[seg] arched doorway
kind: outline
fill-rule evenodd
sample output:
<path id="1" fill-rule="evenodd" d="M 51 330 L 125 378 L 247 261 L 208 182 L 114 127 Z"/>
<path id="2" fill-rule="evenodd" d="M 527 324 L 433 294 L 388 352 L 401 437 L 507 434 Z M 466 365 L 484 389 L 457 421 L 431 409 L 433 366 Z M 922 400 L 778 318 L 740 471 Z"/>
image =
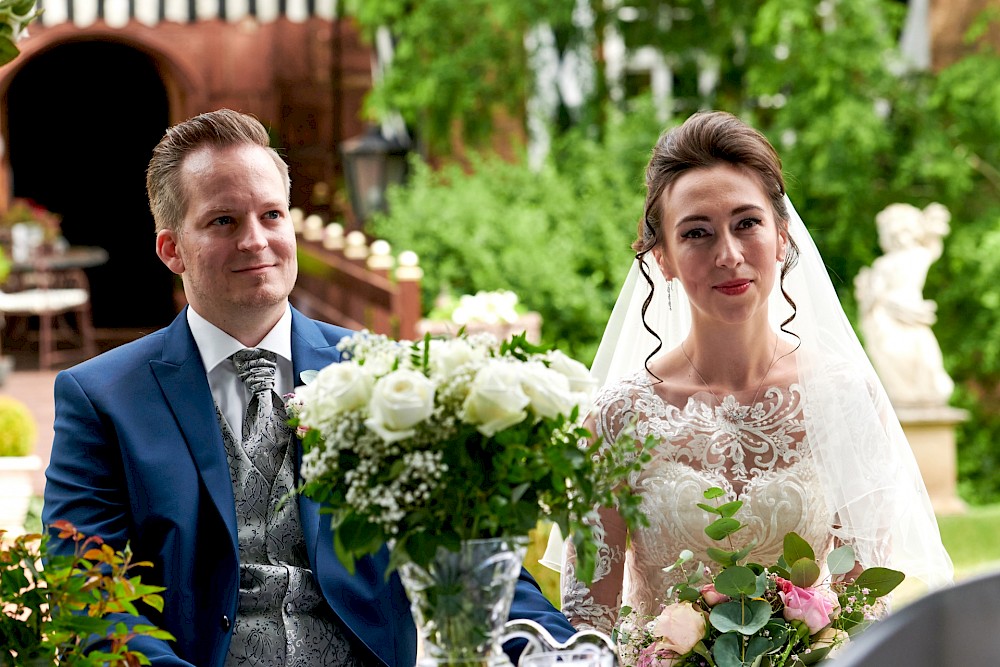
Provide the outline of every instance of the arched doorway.
<path id="1" fill-rule="evenodd" d="M 168 96 L 155 62 L 146 54 L 123 43 L 90 40 L 66 42 L 32 56 L 14 76 L 7 92 L 7 125 L 13 196 L 31 198 L 63 216 L 62 230 L 71 245 L 99 245 L 109 252 L 108 264 L 87 270 L 91 284 L 94 325 L 99 328 L 150 331 L 169 322 L 174 315 L 173 276 L 161 263 L 154 252 L 154 225 L 145 194 L 145 171 L 152 150 L 169 123 Z"/>

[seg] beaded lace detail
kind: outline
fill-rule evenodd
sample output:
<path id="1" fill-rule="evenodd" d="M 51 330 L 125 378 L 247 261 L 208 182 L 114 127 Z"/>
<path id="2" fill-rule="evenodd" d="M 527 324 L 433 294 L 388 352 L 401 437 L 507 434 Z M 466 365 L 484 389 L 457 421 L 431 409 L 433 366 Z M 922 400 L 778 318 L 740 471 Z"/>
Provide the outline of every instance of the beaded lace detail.
<path id="1" fill-rule="evenodd" d="M 705 552 L 709 546 L 720 546 L 703 532 L 711 517 L 697 506 L 705 489 L 718 485 L 727 492 L 721 501 L 742 500 L 744 504 L 736 517 L 746 526 L 732 536 L 734 549 L 757 540 L 752 556 L 755 562 L 772 563 L 781 555 L 784 535 L 793 530 L 809 542 L 820 558 L 832 549 L 831 518 L 805 432 L 802 390 L 798 384 L 769 387 L 754 405 L 740 405 L 732 395 L 723 397 L 721 406 L 707 391 L 689 397 L 683 409 L 665 402 L 654 390 L 653 381 L 643 370 L 603 389 L 596 399 L 596 433 L 609 442 L 634 421 L 638 440 L 652 434 L 658 443 L 651 462 L 628 483 L 642 494 L 643 508 L 651 524 L 631 535 L 627 550 L 625 529 L 613 519 L 603 525 L 605 541 L 593 583 L 589 588 L 575 578 L 573 551 L 569 543 L 562 581 L 563 610 L 575 626 L 610 633 L 623 601 L 642 614 L 657 614 L 668 586 L 684 577 L 679 571 L 663 574 L 662 568 L 674 562 L 683 548 L 695 553 L 689 572 L 700 561 L 711 564 Z"/>

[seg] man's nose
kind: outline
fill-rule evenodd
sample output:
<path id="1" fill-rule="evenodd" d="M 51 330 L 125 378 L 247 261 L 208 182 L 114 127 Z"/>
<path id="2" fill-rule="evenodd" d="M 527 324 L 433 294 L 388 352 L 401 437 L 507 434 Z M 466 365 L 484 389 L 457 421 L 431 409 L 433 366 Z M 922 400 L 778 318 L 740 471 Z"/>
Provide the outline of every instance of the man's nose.
<path id="1" fill-rule="evenodd" d="M 240 229 L 239 247 L 243 250 L 257 250 L 267 246 L 266 232 L 262 224 L 257 219 L 249 219 L 241 224 Z"/>

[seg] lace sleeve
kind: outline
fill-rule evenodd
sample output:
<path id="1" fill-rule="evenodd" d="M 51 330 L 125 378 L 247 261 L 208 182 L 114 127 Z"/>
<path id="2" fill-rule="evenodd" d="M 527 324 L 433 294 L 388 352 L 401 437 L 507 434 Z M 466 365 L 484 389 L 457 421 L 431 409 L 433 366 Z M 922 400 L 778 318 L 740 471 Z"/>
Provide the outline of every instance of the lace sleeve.
<path id="1" fill-rule="evenodd" d="M 622 598 L 627 531 L 625 524 L 618 512 L 612 509 L 601 509 L 597 528 L 600 541 L 593 580 L 589 586 L 576 578 L 576 552 L 571 540 L 566 539 L 561 580 L 562 610 L 577 630 L 592 629 L 610 635 L 615 624 L 622 604 Z M 612 443 L 633 420 L 633 401 L 628 383 L 617 383 L 604 388 L 595 399 L 595 410 L 586 422 L 587 428 L 605 443 Z"/>
<path id="2" fill-rule="evenodd" d="M 576 578 L 576 553 L 571 540 L 566 540 L 561 580 L 562 610 L 573 626 L 579 630 L 592 629 L 610 635 L 615 624 L 622 601 L 622 590 L 626 531 L 624 524 L 617 512 L 613 510 L 601 510 L 599 532 L 601 539 L 593 581 L 589 587 Z"/>

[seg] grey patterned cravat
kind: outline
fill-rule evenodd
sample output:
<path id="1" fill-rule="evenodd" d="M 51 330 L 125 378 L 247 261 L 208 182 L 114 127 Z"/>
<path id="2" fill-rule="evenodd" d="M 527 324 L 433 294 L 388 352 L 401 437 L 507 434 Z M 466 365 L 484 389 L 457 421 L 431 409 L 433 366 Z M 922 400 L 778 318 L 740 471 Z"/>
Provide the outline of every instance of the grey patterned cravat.
<path id="1" fill-rule="evenodd" d="M 276 367 L 276 354 L 265 350 L 245 349 L 232 355 L 237 374 L 252 394 L 244 417 L 242 446 L 252 463 L 264 476 L 269 484 L 273 484 L 291 433 L 283 403 L 274 390 Z"/>

